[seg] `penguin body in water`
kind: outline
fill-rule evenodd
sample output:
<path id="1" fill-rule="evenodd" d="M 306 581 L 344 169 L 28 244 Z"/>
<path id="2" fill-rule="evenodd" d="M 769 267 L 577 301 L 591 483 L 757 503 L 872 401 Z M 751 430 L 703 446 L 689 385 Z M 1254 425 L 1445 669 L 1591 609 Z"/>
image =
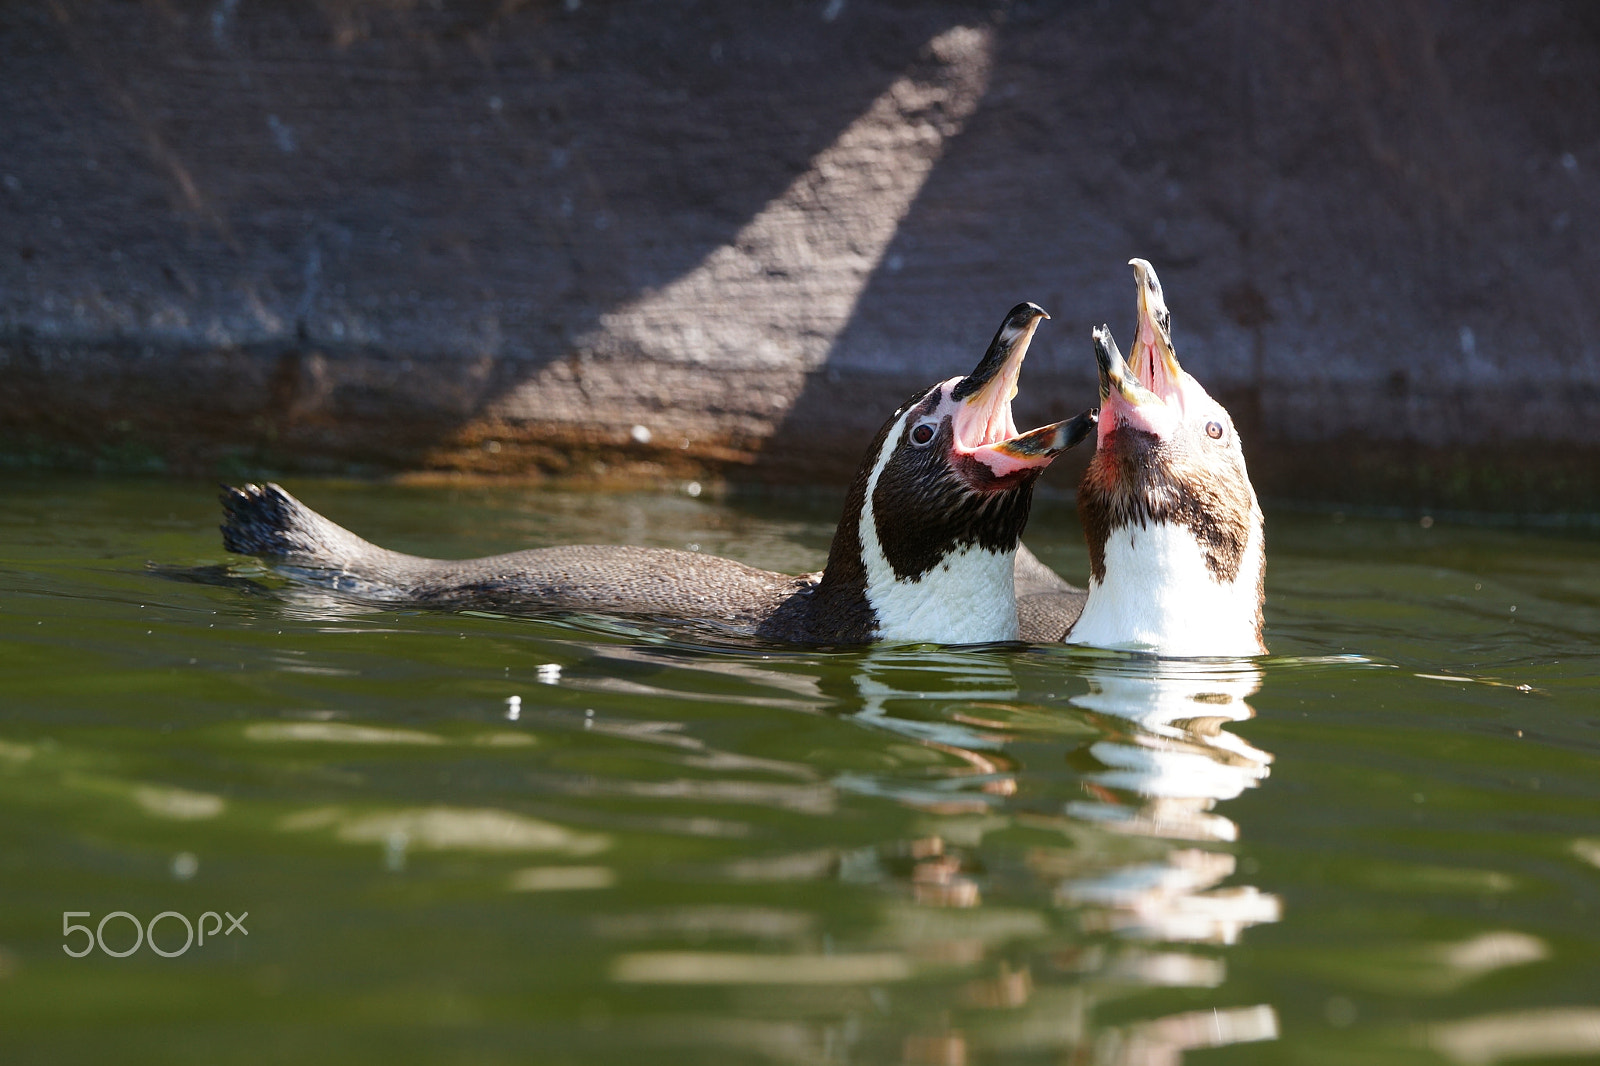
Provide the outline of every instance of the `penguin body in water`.
<path id="1" fill-rule="evenodd" d="M 1016 582 L 1022 639 L 1151 652 L 1172 657 L 1240 657 L 1265 653 L 1262 626 L 1265 560 L 1263 519 L 1231 417 L 1178 362 L 1171 339 L 1170 318 L 1159 279 L 1148 261 L 1133 259 L 1140 313 L 1131 357 L 1125 360 L 1105 325 L 1094 331 L 1101 394 L 1096 451 L 1080 483 L 1076 504 L 1089 549 L 1091 569 L 1088 591 L 1075 589 L 1029 555 L 1018 555 Z"/>
<path id="2" fill-rule="evenodd" d="M 1026 302 L 1010 311 L 974 372 L 942 382 L 912 397 L 880 428 L 854 480 L 823 571 L 814 575 L 784 575 L 697 553 L 642 547 L 582 545 L 530 550 L 471 560 L 431 560 L 382 549 L 321 516 L 272 483 L 224 489 L 223 542 L 228 551 L 265 557 L 303 579 L 373 601 L 456 608 L 586 612 L 705 624 L 766 639 L 809 644 L 859 644 L 877 641 L 972 643 L 1016 640 L 1020 636 L 1012 566 L 1038 476 L 1056 455 L 1081 441 L 1095 426 L 1092 412 L 1019 435 L 1009 408 L 1023 358 L 1044 311 Z"/>

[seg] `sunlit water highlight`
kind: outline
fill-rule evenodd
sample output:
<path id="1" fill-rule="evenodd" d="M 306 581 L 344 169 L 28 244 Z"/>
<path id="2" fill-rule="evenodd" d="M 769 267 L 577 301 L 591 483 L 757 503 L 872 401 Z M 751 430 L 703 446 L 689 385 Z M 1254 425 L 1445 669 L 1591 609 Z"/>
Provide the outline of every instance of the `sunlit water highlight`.
<path id="1" fill-rule="evenodd" d="M 841 653 L 716 643 L 711 637 L 601 619 L 529 619 L 380 609 L 290 583 L 219 548 L 212 489 L 160 481 L 15 481 L 0 485 L 0 1036 L 5 1061 L 426 1061 L 887 1063 L 1510 1062 L 1600 1056 L 1600 543 L 1589 536 L 1324 516 L 1269 515 L 1268 636 L 1274 655 L 1256 662 L 1164 663 L 1066 648 L 885 648 Z M 698 548 L 793 572 L 820 566 L 833 504 L 296 483 L 289 487 L 335 518 L 389 546 L 442 556 L 599 540 Z M 170 959 L 142 946 L 122 959 L 63 934 L 63 912 L 249 916 Z M 1038 508 L 1028 542 L 1070 577 L 1087 568 L 1080 535 L 1066 507 Z M 131 918 L 101 929 L 109 951 L 135 943 Z M 153 930 L 156 947 L 183 944 L 179 919 Z"/>

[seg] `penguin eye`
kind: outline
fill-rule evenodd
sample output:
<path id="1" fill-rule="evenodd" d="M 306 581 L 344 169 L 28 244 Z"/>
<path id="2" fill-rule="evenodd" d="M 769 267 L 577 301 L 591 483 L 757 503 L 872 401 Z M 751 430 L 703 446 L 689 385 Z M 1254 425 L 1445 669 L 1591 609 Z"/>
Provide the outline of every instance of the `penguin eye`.
<path id="1" fill-rule="evenodd" d="M 910 437 L 913 444 L 919 446 L 924 446 L 930 443 L 936 435 L 934 427 L 931 423 L 924 422 L 917 425 L 911 430 Z"/>
<path id="2" fill-rule="evenodd" d="M 1223 436 L 1224 429 L 1221 423 L 1216 421 L 1210 421 L 1205 427 L 1207 435 L 1214 440 L 1219 439 Z"/>

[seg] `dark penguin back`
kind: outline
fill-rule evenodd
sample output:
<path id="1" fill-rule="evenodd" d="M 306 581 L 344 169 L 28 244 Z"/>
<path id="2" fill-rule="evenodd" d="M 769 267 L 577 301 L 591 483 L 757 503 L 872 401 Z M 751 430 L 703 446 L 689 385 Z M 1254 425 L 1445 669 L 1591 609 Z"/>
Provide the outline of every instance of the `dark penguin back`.
<path id="1" fill-rule="evenodd" d="M 903 405 L 876 433 L 846 495 L 843 512 L 830 545 L 828 558 L 820 582 L 783 602 L 757 630 L 759 637 L 801 643 L 866 643 L 874 640 L 879 622 L 866 595 L 867 577 L 859 524 L 865 508 L 867 486 L 874 466 L 891 432 L 900 424 L 899 417 L 907 408 L 925 398 L 921 392 Z"/>

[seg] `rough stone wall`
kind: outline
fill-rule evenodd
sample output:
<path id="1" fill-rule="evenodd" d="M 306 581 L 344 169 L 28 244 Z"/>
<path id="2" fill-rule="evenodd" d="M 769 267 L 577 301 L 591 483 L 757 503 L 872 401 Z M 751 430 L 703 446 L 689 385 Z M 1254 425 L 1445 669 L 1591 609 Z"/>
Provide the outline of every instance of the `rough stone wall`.
<path id="1" fill-rule="evenodd" d="M 0 452 L 9 463 L 159 463 L 184 471 L 255 465 L 598 476 L 840 481 L 879 420 L 917 386 L 970 369 L 1007 307 L 1031 298 L 1051 311 L 1024 374 L 1018 423 L 1064 417 L 1094 402 L 1088 329 L 1104 320 L 1125 337 L 1132 321 L 1131 255 L 1161 269 L 1184 363 L 1234 410 L 1265 494 L 1470 506 L 1600 506 L 1600 14 L 1579 3 L 910 3 L 421 2 L 373 0 L 68 3 L 0 6 Z"/>

